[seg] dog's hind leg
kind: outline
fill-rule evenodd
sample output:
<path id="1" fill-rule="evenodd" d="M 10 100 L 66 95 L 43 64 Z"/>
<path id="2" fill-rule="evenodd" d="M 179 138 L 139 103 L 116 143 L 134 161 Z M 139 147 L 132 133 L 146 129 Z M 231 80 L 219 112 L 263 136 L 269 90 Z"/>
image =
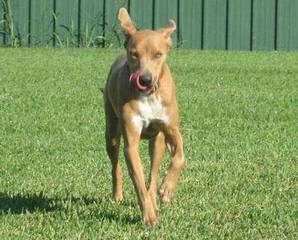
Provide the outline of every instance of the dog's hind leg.
<path id="1" fill-rule="evenodd" d="M 158 171 L 160 164 L 161 160 L 162 160 L 165 148 L 165 138 L 163 133 L 159 131 L 158 135 L 153 138 L 149 140 L 149 153 L 151 162 L 151 166 L 149 178 L 148 183 L 148 190 L 152 200 L 152 203 L 156 211 L 158 209 L 156 200 L 157 190 L 157 179 Z"/>
<path id="2" fill-rule="evenodd" d="M 106 143 L 106 148 L 107 152 L 112 164 L 112 175 L 113 193 L 113 197 L 116 202 L 120 201 L 121 200 L 123 196 L 122 191 L 122 173 L 119 161 L 118 160 L 119 153 L 120 137 L 121 136 L 120 131 L 119 122 L 117 116 L 116 116 L 108 99 L 106 97 L 105 99 L 105 103 L 106 125 L 105 135 Z"/>

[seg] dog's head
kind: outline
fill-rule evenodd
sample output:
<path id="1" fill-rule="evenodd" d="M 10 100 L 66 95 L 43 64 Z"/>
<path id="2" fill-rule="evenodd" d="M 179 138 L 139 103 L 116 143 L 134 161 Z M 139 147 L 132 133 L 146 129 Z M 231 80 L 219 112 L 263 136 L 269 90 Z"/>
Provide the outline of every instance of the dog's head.
<path id="1" fill-rule="evenodd" d="M 176 24 L 173 20 L 169 20 L 168 25 L 165 27 L 154 31 L 146 29 L 138 31 L 135 27 L 126 9 L 124 8 L 120 8 L 118 17 L 122 31 L 126 38 L 126 44 L 125 44 L 127 52 L 128 64 L 131 73 L 130 80 L 134 78 L 137 79 L 137 87 L 141 90 L 149 89 L 153 88 L 156 84 L 161 74 L 163 66 L 166 60 L 167 53 L 172 44 L 171 35 L 176 28 Z"/>

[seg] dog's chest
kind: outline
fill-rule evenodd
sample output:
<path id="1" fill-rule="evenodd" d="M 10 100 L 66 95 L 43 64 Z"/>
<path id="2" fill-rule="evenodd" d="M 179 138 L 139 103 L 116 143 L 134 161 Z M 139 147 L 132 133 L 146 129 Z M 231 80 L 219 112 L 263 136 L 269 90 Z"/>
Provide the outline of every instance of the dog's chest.
<path id="1" fill-rule="evenodd" d="M 158 131 L 162 124 L 167 124 L 168 120 L 168 116 L 166 110 L 166 109 L 162 104 L 162 99 L 158 96 L 150 96 L 148 97 L 141 97 L 137 102 L 137 106 L 138 114 L 134 115 L 132 119 L 139 132 L 140 132 L 144 135 L 148 135 L 146 134 L 150 132 Z"/>

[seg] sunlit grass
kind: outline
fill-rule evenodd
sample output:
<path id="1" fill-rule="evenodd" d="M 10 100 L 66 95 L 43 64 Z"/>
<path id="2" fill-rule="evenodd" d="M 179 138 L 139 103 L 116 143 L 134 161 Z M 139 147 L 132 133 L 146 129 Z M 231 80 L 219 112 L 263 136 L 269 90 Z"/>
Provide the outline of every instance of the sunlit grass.
<path id="1" fill-rule="evenodd" d="M 0 49 L 0 239 L 27 239 L 172 239 L 297 239 L 298 209 L 298 124 L 298 53 L 207 52 L 184 50 L 172 50 L 168 60 L 176 83 L 181 119 L 181 131 L 184 139 L 186 162 L 175 197 L 169 205 L 160 207 L 158 227 L 152 228 L 143 226 L 134 191 L 121 153 L 121 161 L 124 171 L 124 201 L 117 206 L 111 199 L 111 169 L 104 145 L 104 124 L 103 101 L 99 88 L 103 86 L 111 63 L 121 50 L 87 49 L 34 49 Z M 145 168 L 148 169 L 147 147 L 143 144 L 141 150 Z M 169 161 L 167 156 L 160 172 L 161 177 Z"/>

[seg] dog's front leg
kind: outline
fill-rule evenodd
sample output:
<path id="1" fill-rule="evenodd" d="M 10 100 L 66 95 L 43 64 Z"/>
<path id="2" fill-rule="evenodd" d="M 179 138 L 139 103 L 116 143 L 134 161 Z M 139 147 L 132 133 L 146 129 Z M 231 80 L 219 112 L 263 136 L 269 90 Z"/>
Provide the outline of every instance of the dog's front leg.
<path id="1" fill-rule="evenodd" d="M 172 196 L 178 181 L 179 175 L 181 170 L 184 165 L 184 164 L 183 141 L 180 133 L 178 127 L 169 127 L 166 132 L 166 143 L 172 158 L 171 161 L 170 165 L 167 171 L 160 188 L 160 193 L 162 203 L 169 202 Z"/>
<path id="2" fill-rule="evenodd" d="M 148 192 L 145 184 L 143 171 L 138 149 L 140 140 L 140 133 L 132 126 L 127 123 L 124 128 L 124 132 L 123 136 L 124 136 L 125 157 L 129 172 L 135 188 L 137 194 L 138 200 L 139 205 L 142 212 L 143 220 L 146 223 L 150 224 L 154 224 L 157 222 L 157 218 L 155 212 L 149 192 Z"/>
<path id="3" fill-rule="evenodd" d="M 160 164 L 161 160 L 162 160 L 165 148 L 165 138 L 163 132 L 159 132 L 155 137 L 149 140 L 149 151 L 151 163 L 151 167 L 150 172 L 148 183 L 148 190 L 150 194 L 152 201 L 153 207 L 154 205 L 155 210 L 158 210 L 156 199 L 157 191 L 157 179 L 158 171 Z"/>

